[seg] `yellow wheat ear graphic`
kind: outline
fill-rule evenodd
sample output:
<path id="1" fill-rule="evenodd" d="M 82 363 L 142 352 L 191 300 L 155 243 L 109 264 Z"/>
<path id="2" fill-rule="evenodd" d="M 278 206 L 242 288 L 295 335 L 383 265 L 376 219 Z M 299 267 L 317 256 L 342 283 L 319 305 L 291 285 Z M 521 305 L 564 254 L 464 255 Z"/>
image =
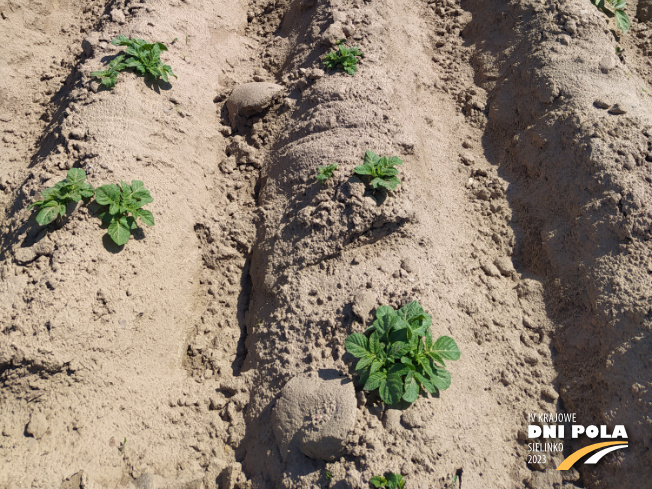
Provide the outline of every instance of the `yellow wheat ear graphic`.
<path id="1" fill-rule="evenodd" d="M 614 441 L 612 442 L 604 442 L 593 444 L 578 450 L 569 456 L 558 466 L 556 470 L 568 470 L 580 459 L 584 456 L 592 452 L 600 450 L 596 453 L 585 462 L 587 464 L 594 464 L 607 454 L 615 450 L 629 446 L 627 441 Z"/>

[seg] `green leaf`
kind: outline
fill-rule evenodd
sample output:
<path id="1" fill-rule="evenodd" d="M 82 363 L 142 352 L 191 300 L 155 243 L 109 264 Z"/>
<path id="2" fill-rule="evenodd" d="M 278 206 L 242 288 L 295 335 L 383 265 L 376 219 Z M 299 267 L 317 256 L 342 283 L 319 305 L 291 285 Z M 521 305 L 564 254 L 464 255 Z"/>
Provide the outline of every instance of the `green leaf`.
<path id="1" fill-rule="evenodd" d="M 395 311 L 392 307 L 384 305 L 380 305 L 376 310 L 375 316 L 378 318 L 389 315 L 390 316 L 397 316 L 397 311 Z"/>
<path id="2" fill-rule="evenodd" d="M 380 338 L 378 332 L 373 332 L 375 333 L 372 333 L 369 339 L 369 351 L 373 354 L 379 354 L 381 349 L 380 344 Z"/>
<path id="3" fill-rule="evenodd" d="M 389 178 L 383 178 L 377 177 L 371 182 L 374 189 L 381 187 L 385 188 L 389 190 L 394 190 L 400 182 L 399 178 L 393 176 Z"/>
<path id="4" fill-rule="evenodd" d="M 398 311 L 400 316 L 405 318 L 406 321 L 411 324 L 414 323 L 421 327 L 422 326 L 428 327 L 433 323 L 429 315 L 425 313 L 425 312 L 421 306 L 417 301 L 413 301 L 403 307 Z M 425 328 L 422 333 L 425 334 Z"/>
<path id="5" fill-rule="evenodd" d="M 370 350 L 369 345 L 369 341 L 366 336 L 360 333 L 353 333 L 347 337 L 345 341 L 345 345 L 346 351 L 353 355 L 354 357 L 358 358 L 362 358 L 370 354 Z"/>
<path id="6" fill-rule="evenodd" d="M 369 374 L 371 375 L 375 373 L 380 370 L 380 369 L 383 365 L 383 362 L 379 360 L 375 360 L 373 361 L 372 362 L 369 370 Z"/>
<path id="7" fill-rule="evenodd" d="M 402 475 L 395 473 L 388 473 L 390 474 L 385 474 L 387 479 L 387 489 L 402 489 L 405 484 L 405 480 Z"/>
<path id="8" fill-rule="evenodd" d="M 450 374 L 446 369 L 441 368 L 434 369 L 434 375 L 430 375 L 430 380 L 435 387 L 440 390 L 445 390 L 450 386 L 451 382 L 451 378 Z"/>
<path id="9" fill-rule="evenodd" d="M 368 353 L 367 355 L 362 357 L 358 362 L 355 368 L 356 371 L 360 371 L 370 366 L 374 360 L 375 358 L 374 356 Z"/>
<path id="10" fill-rule="evenodd" d="M 396 313 L 392 310 L 392 314 L 387 314 L 379 317 L 371 324 L 375 327 L 375 332 L 379 335 L 379 338 L 386 338 L 393 329 L 398 319 Z"/>
<path id="11" fill-rule="evenodd" d="M 368 481 L 377 488 L 381 488 L 386 487 L 387 480 L 384 477 L 380 476 L 374 476 Z"/>
<path id="12" fill-rule="evenodd" d="M 117 81 L 117 75 L 114 73 L 109 76 L 105 77 L 103 77 L 100 81 L 100 83 L 108 88 L 110 88 L 114 87 Z"/>
<path id="13" fill-rule="evenodd" d="M 386 372 L 382 371 L 378 371 L 370 374 L 364 385 L 363 390 L 372 391 L 378 388 L 383 383 L 384 383 L 387 376 Z"/>
<path id="14" fill-rule="evenodd" d="M 138 211 L 138 217 L 148 226 L 154 226 L 154 217 L 150 210 L 140 209 Z"/>
<path id="15" fill-rule="evenodd" d="M 127 36 L 123 35 L 119 35 L 118 37 L 114 38 L 111 42 L 112 45 L 128 45 L 130 44 L 130 40 Z"/>
<path id="16" fill-rule="evenodd" d="M 78 188 L 85 182 L 86 178 L 86 174 L 84 170 L 79 168 L 71 168 L 67 173 L 66 182 Z"/>
<path id="17" fill-rule="evenodd" d="M 381 160 L 380 156 L 372 151 L 368 150 L 366 150 L 364 158 L 364 163 L 365 165 L 373 168 Z"/>
<path id="18" fill-rule="evenodd" d="M 121 246 L 127 243 L 129 239 L 131 232 L 131 228 L 125 216 L 121 218 L 113 221 L 109 224 L 108 231 L 109 235 L 118 246 Z"/>
<path id="19" fill-rule="evenodd" d="M 396 375 L 401 376 L 405 375 L 410 372 L 411 372 L 410 367 L 406 365 L 401 363 L 396 363 L 392 365 L 391 365 L 388 370 L 388 375 Z"/>
<path id="20" fill-rule="evenodd" d="M 413 403 L 417 400 L 419 393 L 419 386 L 417 382 L 414 377 L 414 371 L 409 371 L 406 376 L 404 380 L 404 389 L 403 400 L 409 403 Z"/>
<path id="21" fill-rule="evenodd" d="M 428 357 L 429 358 L 433 361 L 438 363 L 445 367 L 446 366 L 444 361 L 441 356 L 435 353 L 426 350 L 425 352 Z"/>
<path id="22" fill-rule="evenodd" d="M 624 10 L 617 9 L 615 12 L 616 26 L 624 33 L 628 32 L 630 28 L 630 20 L 627 14 Z"/>
<path id="23" fill-rule="evenodd" d="M 400 359 L 401 363 L 405 364 L 406 365 L 414 366 L 412 359 L 406 356 L 405 356 Z"/>
<path id="24" fill-rule="evenodd" d="M 149 191 L 143 188 L 140 188 L 140 189 L 133 191 L 132 196 L 134 198 L 141 201 L 147 201 L 146 203 L 154 202 L 151 196 Z"/>
<path id="25" fill-rule="evenodd" d="M 354 174 L 359 175 L 372 175 L 372 173 L 373 169 L 366 165 L 359 165 L 361 166 L 356 166 L 354 169 Z"/>
<path id="26" fill-rule="evenodd" d="M 96 189 L 96 200 L 98 204 L 103 205 L 109 205 L 113 203 L 119 203 L 120 199 L 121 191 L 118 185 L 112 184 L 104 185 Z"/>
<path id="27" fill-rule="evenodd" d="M 416 362 L 423 370 L 429 377 L 435 376 L 431 363 L 431 361 L 427 355 L 421 352 L 415 356 Z"/>
<path id="28" fill-rule="evenodd" d="M 84 186 L 80 189 L 80 193 L 83 199 L 84 198 L 90 198 L 94 196 L 95 192 L 95 190 L 88 184 L 84 184 Z"/>
<path id="29" fill-rule="evenodd" d="M 42 226 L 46 226 L 52 222 L 59 216 L 60 212 L 60 206 L 54 201 L 46 203 L 37 215 L 36 218 L 37 223 Z"/>
<path id="30" fill-rule="evenodd" d="M 379 394 L 382 400 L 387 404 L 393 405 L 399 402 L 403 394 L 403 383 L 400 376 L 392 374 L 393 375 L 387 375 L 386 379 L 381 381 L 379 388 Z"/>
<path id="31" fill-rule="evenodd" d="M 129 229 L 133 231 L 134 230 L 138 228 L 138 225 L 135 218 L 131 216 L 127 216 L 126 218 L 127 224 L 129 227 Z"/>
<path id="32" fill-rule="evenodd" d="M 434 344 L 432 349 L 429 353 L 437 354 L 442 358 L 448 360 L 458 360 L 461 355 L 460 351 L 455 341 L 451 338 L 447 336 L 440 336 Z"/>
<path id="33" fill-rule="evenodd" d="M 421 373 L 415 370 L 414 375 L 415 379 L 419 382 L 424 389 L 434 395 L 437 391 L 436 387 L 433 384 L 428 378 Z"/>
<path id="34" fill-rule="evenodd" d="M 400 358 L 410 351 L 410 345 L 406 343 L 398 341 L 391 344 L 392 345 L 388 348 L 387 355 L 389 359 L 396 358 Z"/>

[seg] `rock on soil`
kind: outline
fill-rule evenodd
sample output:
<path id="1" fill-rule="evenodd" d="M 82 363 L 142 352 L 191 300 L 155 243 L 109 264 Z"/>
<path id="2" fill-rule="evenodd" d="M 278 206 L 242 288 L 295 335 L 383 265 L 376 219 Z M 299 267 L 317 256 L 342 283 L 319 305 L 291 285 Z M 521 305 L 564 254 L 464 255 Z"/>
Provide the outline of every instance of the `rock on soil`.
<path id="1" fill-rule="evenodd" d="M 273 412 L 273 422 L 276 439 L 283 458 L 287 459 L 296 446 L 302 453 L 314 459 L 331 460 L 340 455 L 345 439 L 354 427 L 357 409 L 357 402 L 353 385 L 349 379 L 337 377 L 337 373 L 322 371 L 319 376 L 298 376 L 289 381 L 282 390 Z"/>
<path id="2" fill-rule="evenodd" d="M 269 106 L 277 95 L 283 90 L 282 86 L 273 83 L 265 82 L 252 82 L 237 86 L 233 91 L 227 100 L 226 104 L 229 114 L 230 123 L 233 127 L 236 115 L 247 117 L 261 112 Z"/>

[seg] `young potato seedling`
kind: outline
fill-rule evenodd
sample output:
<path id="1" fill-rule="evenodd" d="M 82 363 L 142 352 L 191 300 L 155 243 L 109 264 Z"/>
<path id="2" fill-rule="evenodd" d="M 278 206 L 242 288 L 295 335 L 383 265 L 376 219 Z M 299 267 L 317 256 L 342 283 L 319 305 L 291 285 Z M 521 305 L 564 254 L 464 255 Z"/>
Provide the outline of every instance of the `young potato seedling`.
<path id="1" fill-rule="evenodd" d="M 141 209 L 144 205 L 153 202 L 150 192 L 146 190 L 142 181 L 132 180 L 131 186 L 122 180 L 120 185 L 112 184 L 99 187 L 96 191 L 96 202 L 102 206 L 106 206 L 104 210 L 97 215 L 108 227 L 108 234 L 117 245 L 121 246 L 127 243 L 131 232 L 138 228 L 137 219 L 139 218 L 148 226 L 154 226 L 154 218 L 150 210 Z"/>
<path id="2" fill-rule="evenodd" d="M 357 47 L 348 48 L 343 45 L 344 40 L 340 40 L 337 44 L 337 49 L 326 54 L 323 61 L 325 67 L 331 71 L 340 67 L 347 73 L 350 75 L 354 75 L 357 71 L 357 65 L 359 61 L 358 57 L 364 56 Z"/>
<path id="3" fill-rule="evenodd" d="M 631 23 L 629 18 L 625 10 L 626 6 L 625 0 L 591 0 L 593 4 L 609 18 L 615 18 L 616 27 L 625 34 L 629 30 Z"/>
<path id="4" fill-rule="evenodd" d="M 396 311 L 392 307 L 383 305 L 377 308 L 375 322 L 363 333 L 354 333 L 348 336 L 345 341 L 346 350 L 355 357 L 360 359 L 355 368 L 360 377 L 360 381 L 366 391 L 378 390 L 381 400 L 391 406 L 402 400 L 409 403 L 416 401 L 419 395 L 420 389 L 434 394 L 449 387 L 451 380 L 450 374 L 445 368 L 444 360 L 456 360 L 460 358 L 460 352 L 454 340 L 447 336 L 443 336 L 434 341 L 430 329 L 432 320 L 416 300 Z"/>
<path id="5" fill-rule="evenodd" d="M 373 486 L 377 488 L 396 489 L 403 489 L 406 482 L 402 475 L 395 473 L 391 473 L 389 472 L 384 474 L 384 476 L 376 476 L 371 478 L 370 482 Z"/>
<path id="6" fill-rule="evenodd" d="M 334 171 L 338 168 L 338 164 L 334 163 L 327 165 L 318 167 L 318 172 L 316 176 L 316 179 L 323 184 L 325 184 L 327 180 L 333 177 Z"/>
<path id="7" fill-rule="evenodd" d="M 400 172 L 395 167 L 403 164 L 402 160 L 396 156 L 388 158 L 384 156 L 382 157 L 371 151 L 367 150 L 364 159 L 364 164 L 354 168 L 354 174 L 365 178 L 369 180 L 372 187 L 375 191 L 380 187 L 389 190 L 393 190 L 402 182 L 395 176 Z"/>
<path id="8" fill-rule="evenodd" d="M 97 71 L 90 74 L 92 76 L 100 78 L 100 83 L 108 88 L 112 88 L 117 83 L 117 74 L 121 71 L 127 69 L 133 69 L 139 74 L 147 77 L 156 83 L 160 78 L 165 82 L 169 82 L 169 75 L 176 77 L 172 71 L 171 67 L 162 63 L 160 59 L 160 53 L 169 49 L 161 42 L 150 43 L 138 38 L 130 39 L 123 35 L 121 35 L 111 41 L 112 45 L 126 46 L 124 54 L 120 54 L 110 62 L 106 70 Z"/>
<path id="9" fill-rule="evenodd" d="M 29 209 L 37 206 L 40 210 L 36 217 L 37 223 L 42 226 L 49 224 L 59 217 L 65 215 L 67 206 L 71 202 L 78 202 L 82 199 L 92 198 L 95 191 L 91 185 L 85 182 L 86 178 L 86 174 L 84 170 L 77 168 L 72 168 L 67 173 L 67 177 L 50 188 L 41 191 L 42 199 L 30 204 Z"/>

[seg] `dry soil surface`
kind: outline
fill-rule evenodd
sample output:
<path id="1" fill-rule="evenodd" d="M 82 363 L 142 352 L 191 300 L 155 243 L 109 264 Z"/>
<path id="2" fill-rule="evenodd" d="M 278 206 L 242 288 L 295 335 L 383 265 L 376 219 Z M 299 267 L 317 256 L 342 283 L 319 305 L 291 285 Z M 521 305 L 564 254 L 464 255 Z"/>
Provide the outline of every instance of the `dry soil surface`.
<path id="1" fill-rule="evenodd" d="M 626 6 L 633 26 L 622 36 L 589 1 L 346 0 L 0 0 L 0 148 L 0 488 L 264 489 L 269 488 L 368 488 L 371 477 L 393 471 L 406 477 L 406 488 L 647 488 L 652 486 L 652 104 L 648 82 L 652 74 L 652 4 L 643 0 Z M 344 340 L 370 324 L 379 305 L 399 307 L 416 299 L 431 316 L 433 336 L 452 336 L 462 352 L 460 360 L 448 363 L 452 385 L 435 396 L 423 393 L 415 403 L 389 407 L 359 385 Z M 155 226 L 135 230 L 127 246 L 116 247 L 102 228 L 95 204 L 81 202 L 53 224 L 41 228 L 28 206 L 72 168 L 83 168 L 93 186 L 141 179 L 152 193 Z M 529 414 L 574 414 L 578 425 L 626 426 L 629 445 L 593 465 L 578 464 L 569 471 L 554 470 L 565 457 L 597 439 L 531 440 L 528 435 Z M 92 75 L 121 51 L 109 42 L 119 34 L 166 43 L 162 57 L 178 77 L 160 85 L 124 71 L 113 89 L 102 88 Z M 398 189 L 374 194 L 353 172 L 367 150 L 403 159 Z M 325 70 L 321 59 L 341 39 L 365 53 L 355 75 Z M 529 442 L 561 442 L 564 449 L 533 460 Z M 315 180 L 318 165 L 338 163 L 334 177 L 323 185 Z"/>

